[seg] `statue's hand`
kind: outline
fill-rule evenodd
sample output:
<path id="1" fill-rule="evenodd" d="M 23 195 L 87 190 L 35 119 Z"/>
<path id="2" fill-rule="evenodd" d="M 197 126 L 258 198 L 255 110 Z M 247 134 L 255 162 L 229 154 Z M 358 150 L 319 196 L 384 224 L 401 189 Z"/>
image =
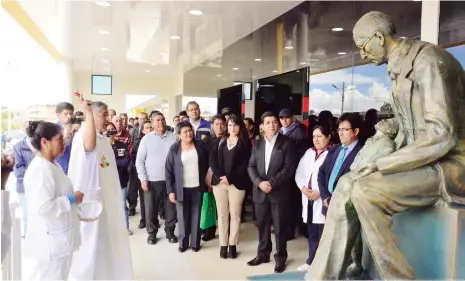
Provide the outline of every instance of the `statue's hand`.
<path id="1" fill-rule="evenodd" d="M 375 162 L 372 162 L 364 165 L 363 165 L 356 170 L 358 171 L 355 171 L 355 175 L 354 180 L 358 180 L 359 179 L 367 176 L 377 171 L 379 171 Z"/>

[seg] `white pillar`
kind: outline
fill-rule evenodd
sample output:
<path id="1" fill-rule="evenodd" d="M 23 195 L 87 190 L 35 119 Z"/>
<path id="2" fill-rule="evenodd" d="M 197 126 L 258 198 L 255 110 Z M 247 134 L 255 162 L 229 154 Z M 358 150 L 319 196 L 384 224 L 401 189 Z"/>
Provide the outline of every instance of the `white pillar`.
<path id="1" fill-rule="evenodd" d="M 421 27 L 421 40 L 428 42 L 438 45 L 439 28 L 440 4 L 440 0 L 428 0 L 426 1 L 422 1 Z"/>

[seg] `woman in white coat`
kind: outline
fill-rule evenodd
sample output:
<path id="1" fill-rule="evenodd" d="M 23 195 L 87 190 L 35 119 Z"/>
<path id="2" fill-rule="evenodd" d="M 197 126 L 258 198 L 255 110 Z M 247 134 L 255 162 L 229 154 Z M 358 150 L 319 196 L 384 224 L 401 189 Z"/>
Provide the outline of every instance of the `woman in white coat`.
<path id="1" fill-rule="evenodd" d="M 295 180 L 298 187 L 302 193 L 302 207 L 303 205 L 302 216 L 307 225 L 309 250 L 309 256 L 305 264 L 298 267 L 298 271 L 307 271 L 314 258 L 323 230 L 325 221 L 325 217 L 322 213 L 322 208 L 323 204 L 320 196 L 318 184 L 318 174 L 320 166 L 322 165 L 327 155 L 327 151 L 330 141 L 330 129 L 320 126 L 316 126 L 313 131 L 313 139 L 314 147 L 308 149 L 300 161 L 296 171 Z"/>
<path id="2" fill-rule="evenodd" d="M 82 203 L 83 193 L 79 191 L 74 191 L 72 184 L 59 165 L 55 162 L 56 158 L 62 155 L 64 151 L 64 144 L 62 130 L 57 124 L 45 122 L 37 125 L 31 140 L 32 146 L 38 150 L 38 154 L 29 165 L 24 178 L 28 208 L 28 234 L 25 239 L 24 252 L 25 256 L 36 260 L 33 274 L 30 278 L 36 280 L 64 280 L 68 278 L 73 254 L 78 248 L 80 244 L 79 221 L 77 213 L 77 204 Z"/>

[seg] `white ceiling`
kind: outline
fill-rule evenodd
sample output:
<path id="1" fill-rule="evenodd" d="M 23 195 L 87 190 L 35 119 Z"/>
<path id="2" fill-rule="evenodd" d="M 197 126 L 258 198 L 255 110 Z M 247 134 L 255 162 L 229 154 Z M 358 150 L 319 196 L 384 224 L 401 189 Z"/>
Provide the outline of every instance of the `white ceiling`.
<path id="1" fill-rule="evenodd" d="M 169 75 L 186 72 L 250 33 L 274 19 L 300 3 L 300 1 L 260 1 L 254 2 L 240 1 L 112 1 L 109 7 L 101 7 L 90 1 L 69 1 L 64 3 L 66 32 L 63 32 L 65 44 L 63 51 L 64 57 L 73 60 L 75 71 L 90 71 L 101 74 L 111 74 L 118 73 L 132 75 Z M 188 12 L 193 9 L 203 11 L 203 15 L 195 16 Z M 172 35 L 180 36 L 179 40 L 170 39 Z M 50 2 L 59 2 L 64 0 L 46 0 Z M 98 31 L 108 31 L 110 34 L 102 34 Z M 109 51 L 101 50 L 106 47 Z"/>

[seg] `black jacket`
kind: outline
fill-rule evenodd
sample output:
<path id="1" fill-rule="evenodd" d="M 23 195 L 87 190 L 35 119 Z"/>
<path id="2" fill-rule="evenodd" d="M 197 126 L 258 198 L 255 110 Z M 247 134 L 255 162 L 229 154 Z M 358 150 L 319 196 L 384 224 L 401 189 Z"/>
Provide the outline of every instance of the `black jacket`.
<path id="1" fill-rule="evenodd" d="M 183 201 L 183 170 L 181 158 L 181 145 L 180 140 L 172 145 L 169 151 L 166 159 L 165 168 L 166 188 L 168 194 L 175 193 L 176 199 L 181 202 Z M 205 183 L 205 179 L 208 168 L 208 155 L 207 151 L 203 142 L 194 140 L 195 148 L 198 155 L 199 177 L 200 191 L 205 193 L 208 189 Z"/>
<path id="2" fill-rule="evenodd" d="M 307 128 L 303 124 L 298 121 L 294 121 L 294 123 L 290 125 L 288 129 L 284 135 L 288 137 L 295 142 L 297 151 L 298 157 L 299 160 L 305 153 L 308 148 L 308 141 Z"/>
<path id="3" fill-rule="evenodd" d="M 232 161 L 232 170 L 228 175 L 224 171 L 224 166 L 223 151 L 228 149 L 226 138 L 222 141 L 217 141 L 210 153 L 210 166 L 213 172 L 212 185 L 218 185 L 220 177 L 225 176 L 227 177 L 229 183 L 235 185 L 236 188 L 240 190 L 246 190 L 251 186 L 251 182 L 247 170 L 251 152 L 251 147 L 249 139 L 245 143 L 239 139 L 234 149 Z"/>
<path id="4" fill-rule="evenodd" d="M 127 187 L 129 179 L 129 175 L 128 168 L 130 164 L 130 160 L 129 151 L 127 145 L 122 142 L 119 141 L 115 141 L 115 143 L 111 145 L 115 155 L 118 173 L 121 186 L 123 188 Z"/>
<path id="5" fill-rule="evenodd" d="M 263 203 L 267 197 L 272 204 L 284 203 L 288 201 L 291 193 L 291 188 L 295 188 L 294 179 L 295 170 L 298 163 L 297 155 L 294 142 L 286 136 L 279 134 L 273 148 L 267 174 L 265 168 L 265 150 L 266 142 L 265 138 L 257 140 L 253 148 L 248 167 L 248 173 L 253 184 L 253 199 L 255 203 Z M 272 188 L 271 192 L 267 194 L 261 190 L 258 186 L 263 181 L 269 181 Z"/>

